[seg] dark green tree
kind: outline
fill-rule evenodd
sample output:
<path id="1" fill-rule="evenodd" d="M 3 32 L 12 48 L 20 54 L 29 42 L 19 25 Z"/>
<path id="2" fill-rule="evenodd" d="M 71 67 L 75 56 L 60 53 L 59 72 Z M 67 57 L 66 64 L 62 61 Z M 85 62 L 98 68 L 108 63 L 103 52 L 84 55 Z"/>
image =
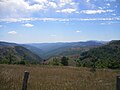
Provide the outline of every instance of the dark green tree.
<path id="1" fill-rule="evenodd" d="M 68 66 L 68 58 L 64 56 L 61 58 L 61 64 L 65 66 Z"/>
<path id="2" fill-rule="evenodd" d="M 8 64 L 12 64 L 12 55 L 10 53 L 8 58 L 9 60 Z"/>
<path id="3" fill-rule="evenodd" d="M 80 67 L 81 65 L 82 67 L 82 63 L 83 57 L 79 57 L 81 58 L 75 60 L 76 64 L 76 66 Z"/>
<path id="4" fill-rule="evenodd" d="M 96 70 L 96 63 L 98 59 L 98 57 L 92 56 L 91 58 L 92 66 L 91 71 L 95 72 Z"/>
<path id="5" fill-rule="evenodd" d="M 23 61 L 23 60 L 19 62 L 19 64 L 24 65 L 26 64 L 25 61 Z"/>
<path id="6" fill-rule="evenodd" d="M 59 65 L 59 60 L 58 62 L 57 58 L 53 58 L 53 65 Z"/>
<path id="7" fill-rule="evenodd" d="M 14 61 L 14 54 L 12 50 L 10 50 L 10 51 L 7 58 L 8 60 L 8 64 L 12 64 Z"/>
<path id="8" fill-rule="evenodd" d="M 26 64 L 25 59 L 26 61 L 26 54 L 24 54 L 21 60 L 21 61 L 18 62 L 18 64 L 25 65 Z"/>

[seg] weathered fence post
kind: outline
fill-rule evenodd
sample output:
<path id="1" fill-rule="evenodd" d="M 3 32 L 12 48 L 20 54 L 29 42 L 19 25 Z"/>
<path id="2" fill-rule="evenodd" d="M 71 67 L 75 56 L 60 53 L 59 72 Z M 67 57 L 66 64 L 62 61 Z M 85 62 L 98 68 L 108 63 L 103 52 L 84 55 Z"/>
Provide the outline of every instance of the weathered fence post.
<path id="1" fill-rule="evenodd" d="M 116 90 L 120 90 L 120 76 L 117 76 L 116 85 Z"/>
<path id="2" fill-rule="evenodd" d="M 26 71 L 25 70 L 24 75 L 22 87 L 22 90 L 27 90 L 27 82 L 29 77 L 29 73 L 30 72 Z"/>

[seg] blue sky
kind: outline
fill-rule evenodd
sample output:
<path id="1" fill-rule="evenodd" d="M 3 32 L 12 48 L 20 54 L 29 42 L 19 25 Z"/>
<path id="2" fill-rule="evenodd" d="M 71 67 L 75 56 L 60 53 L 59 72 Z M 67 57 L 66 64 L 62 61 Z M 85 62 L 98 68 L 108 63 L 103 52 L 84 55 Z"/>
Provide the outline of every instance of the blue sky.
<path id="1" fill-rule="evenodd" d="M 120 0 L 0 0 L 0 41 L 6 41 L 20 43 L 33 43 L 54 42 L 74 42 L 78 41 L 97 40 L 103 41 L 114 40 L 120 40 Z"/>

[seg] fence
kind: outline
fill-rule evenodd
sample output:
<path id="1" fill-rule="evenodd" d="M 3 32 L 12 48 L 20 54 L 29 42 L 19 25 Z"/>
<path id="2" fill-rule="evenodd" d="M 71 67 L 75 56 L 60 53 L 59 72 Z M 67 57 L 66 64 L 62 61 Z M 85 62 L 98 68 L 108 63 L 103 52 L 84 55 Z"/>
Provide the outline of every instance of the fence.
<path id="1" fill-rule="evenodd" d="M 116 90 L 120 90 L 120 76 L 115 77 L 117 78 L 116 81 Z"/>
<path id="2" fill-rule="evenodd" d="M 29 73 L 30 72 L 26 71 L 25 70 L 24 75 L 23 81 L 22 90 L 27 90 L 27 82 L 29 77 Z"/>

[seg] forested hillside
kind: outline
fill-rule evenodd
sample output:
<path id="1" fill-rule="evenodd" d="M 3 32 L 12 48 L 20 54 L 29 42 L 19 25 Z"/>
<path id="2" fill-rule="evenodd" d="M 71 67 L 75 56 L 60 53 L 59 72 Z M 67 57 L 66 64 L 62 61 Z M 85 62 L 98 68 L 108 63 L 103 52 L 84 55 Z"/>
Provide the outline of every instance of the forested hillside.
<path id="1" fill-rule="evenodd" d="M 81 58 L 80 58 L 79 62 L 81 66 L 92 67 L 94 63 L 96 67 L 101 68 L 107 68 L 105 67 L 114 69 L 116 68 L 120 68 L 120 40 L 115 40 L 117 41 L 112 41 L 109 43 L 105 45 L 95 48 L 92 49 L 88 51 L 84 52 L 81 54 Z"/>
<path id="2" fill-rule="evenodd" d="M 42 59 L 38 56 L 33 53 L 27 49 L 17 44 L 5 43 L 2 42 L 2 45 L 0 42 L 0 63 L 6 63 L 7 65 L 7 63 L 11 64 L 18 63 L 26 63 L 24 62 L 29 63 L 40 63 Z"/>

